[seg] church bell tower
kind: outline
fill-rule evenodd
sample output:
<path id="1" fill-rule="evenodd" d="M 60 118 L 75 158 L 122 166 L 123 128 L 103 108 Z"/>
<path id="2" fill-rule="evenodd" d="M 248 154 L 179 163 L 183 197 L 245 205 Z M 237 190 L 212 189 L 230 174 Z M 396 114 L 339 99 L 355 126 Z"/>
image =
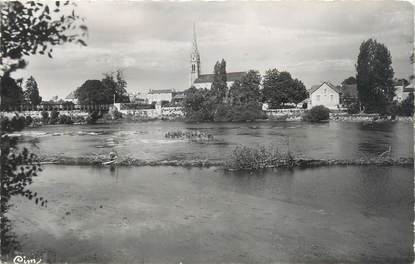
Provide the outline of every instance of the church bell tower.
<path id="1" fill-rule="evenodd" d="M 193 24 L 193 37 L 192 50 L 190 58 L 191 62 L 190 82 L 190 86 L 192 86 L 194 82 L 200 75 L 200 57 L 197 45 L 196 32 L 195 24 Z"/>

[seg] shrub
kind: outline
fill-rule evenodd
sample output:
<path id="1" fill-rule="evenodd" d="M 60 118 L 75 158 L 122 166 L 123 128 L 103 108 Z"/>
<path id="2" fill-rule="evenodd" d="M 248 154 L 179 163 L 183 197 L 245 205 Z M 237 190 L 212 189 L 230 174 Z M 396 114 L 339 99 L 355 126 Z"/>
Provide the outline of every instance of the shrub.
<path id="1" fill-rule="evenodd" d="M 58 118 L 58 123 L 61 124 L 72 124 L 74 123 L 71 117 L 67 115 L 60 115 Z"/>
<path id="2" fill-rule="evenodd" d="M 41 113 L 42 118 L 42 122 L 44 123 L 48 123 L 49 119 L 49 113 L 47 111 L 43 110 Z"/>
<path id="3" fill-rule="evenodd" d="M 103 116 L 103 113 L 101 111 L 97 110 L 92 110 L 94 111 L 91 111 L 86 119 L 87 124 L 95 124 L 97 120 Z"/>
<path id="4" fill-rule="evenodd" d="M 111 119 L 116 119 L 114 120 L 122 118 L 122 113 L 117 110 L 117 108 L 114 107 L 110 108 L 109 113 L 109 114 L 111 117 Z"/>
<path id="5" fill-rule="evenodd" d="M 240 169 L 251 170 L 261 169 L 278 165 L 283 165 L 291 167 L 294 163 L 294 157 L 288 152 L 284 154 L 280 153 L 278 149 L 274 147 L 270 147 L 266 148 L 265 146 L 251 147 L 241 146 L 237 146 L 233 151 L 230 157 L 226 163 L 228 168 L 233 169 L 242 170 Z"/>
<path id="6" fill-rule="evenodd" d="M 304 121 L 313 122 L 319 122 L 324 121 L 329 119 L 329 115 L 330 111 L 329 109 L 321 105 L 317 106 L 315 106 L 308 111 L 304 113 L 303 118 Z"/>
<path id="7" fill-rule="evenodd" d="M 410 93 L 408 97 L 402 101 L 399 107 L 399 112 L 398 114 L 402 116 L 413 116 L 414 112 L 414 94 L 412 93 Z"/>
<path id="8" fill-rule="evenodd" d="M 350 104 L 350 105 L 347 110 L 348 114 L 358 114 L 360 111 L 359 104 L 357 103 L 354 103 Z"/>
<path id="9" fill-rule="evenodd" d="M 26 121 L 24 117 L 22 116 L 15 116 L 11 119 L 10 119 L 7 117 L 2 117 L 1 120 L 1 131 L 3 132 L 7 132 L 20 131 L 24 129 Z"/>
<path id="10" fill-rule="evenodd" d="M 49 123 L 52 124 L 56 124 L 58 122 L 59 112 L 57 110 L 53 109 L 51 112 Z"/>
<path id="11" fill-rule="evenodd" d="M 30 116 L 26 116 L 25 120 L 26 122 L 25 121 L 26 126 L 27 126 L 33 123 L 33 118 L 29 115 Z"/>
<path id="12" fill-rule="evenodd" d="M 233 113 L 234 115 L 233 110 L 231 106 L 223 104 L 221 104 L 216 107 L 216 111 L 214 113 L 214 121 L 219 122 L 223 122 L 232 121 Z"/>
<path id="13" fill-rule="evenodd" d="M 258 104 L 252 102 L 247 104 L 239 105 L 235 105 L 233 106 L 222 104 L 217 107 L 214 116 L 214 121 L 223 122 L 228 122 L 233 121 L 231 122 L 253 121 L 259 119 L 265 119 L 266 115 L 260 108 Z"/>

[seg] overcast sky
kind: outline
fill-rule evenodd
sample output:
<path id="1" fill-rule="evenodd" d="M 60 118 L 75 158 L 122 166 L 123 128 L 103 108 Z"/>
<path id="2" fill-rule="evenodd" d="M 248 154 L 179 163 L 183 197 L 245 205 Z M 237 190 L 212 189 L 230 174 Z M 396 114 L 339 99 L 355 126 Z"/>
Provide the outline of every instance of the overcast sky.
<path id="1" fill-rule="evenodd" d="M 289 71 L 294 77 L 303 81 L 307 88 L 322 81 L 330 81 L 337 85 L 347 77 L 355 74 L 355 65 L 360 43 L 369 38 L 374 38 L 383 43 L 390 49 L 396 77 L 408 77 L 413 71 L 408 59 L 413 49 L 413 6 L 406 2 L 291 2 L 131 2 L 123 1 L 87 2 L 78 2 L 77 12 L 86 18 L 86 23 L 89 28 L 88 47 L 81 47 L 70 43 L 55 49 L 53 59 L 43 56 L 30 56 L 28 67 L 15 75 L 26 77 L 33 75 L 38 83 L 41 95 L 48 99 L 55 94 L 63 97 L 89 79 L 102 79 L 102 73 L 123 68 L 130 92 L 145 92 L 151 89 L 170 89 L 183 90 L 189 87 L 190 56 L 192 36 L 192 23 L 196 23 L 199 50 L 201 54 L 202 73 L 211 73 L 215 62 L 223 57 L 227 62 L 227 71 L 245 71 L 251 69 L 259 70 L 262 74 L 268 68 L 276 68 L 282 71 Z"/>

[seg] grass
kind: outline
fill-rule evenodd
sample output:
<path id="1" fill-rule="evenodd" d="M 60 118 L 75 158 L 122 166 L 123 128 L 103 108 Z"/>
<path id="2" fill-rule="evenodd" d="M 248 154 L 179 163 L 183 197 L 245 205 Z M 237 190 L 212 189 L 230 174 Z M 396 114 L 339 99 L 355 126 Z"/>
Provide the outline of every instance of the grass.
<path id="1" fill-rule="evenodd" d="M 283 166 L 291 168 L 295 166 L 295 160 L 293 156 L 290 152 L 281 153 L 276 147 L 267 147 L 263 146 L 253 147 L 241 146 L 237 146 L 233 151 L 226 163 L 226 168 L 236 170 L 255 170 L 273 167 Z"/>

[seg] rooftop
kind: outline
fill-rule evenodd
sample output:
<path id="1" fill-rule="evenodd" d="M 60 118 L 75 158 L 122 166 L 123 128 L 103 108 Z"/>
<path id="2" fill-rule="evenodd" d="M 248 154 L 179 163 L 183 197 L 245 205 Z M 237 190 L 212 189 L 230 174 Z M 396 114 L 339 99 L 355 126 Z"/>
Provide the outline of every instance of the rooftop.
<path id="1" fill-rule="evenodd" d="M 225 75 L 227 76 L 227 82 L 239 80 L 239 82 L 246 73 L 247 72 L 245 72 L 229 72 Z M 214 78 L 214 74 L 202 74 L 193 82 L 196 83 L 212 83 Z"/>
<path id="2" fill-rule="evenodd" d="M 324 84 L 325 84 L 331 88 L 338 93 L 342 92 L 340 90 L 340 89 L 329 82 L 324 82 L 319 85 L 313 85 L 308 91 L 309 95 L 310 95 L 316 91 L 318 89 Z"/>

